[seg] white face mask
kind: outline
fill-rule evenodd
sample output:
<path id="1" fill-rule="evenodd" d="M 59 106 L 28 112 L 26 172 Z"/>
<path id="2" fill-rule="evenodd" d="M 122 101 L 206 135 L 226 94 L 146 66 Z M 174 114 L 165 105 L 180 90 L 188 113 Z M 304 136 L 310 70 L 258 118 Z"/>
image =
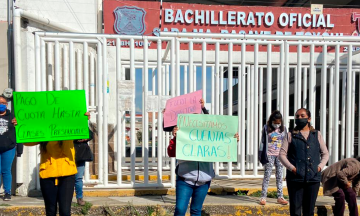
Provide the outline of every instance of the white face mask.
<path id="1" fill-rule="evenodd" d="M 273 122 L 272 126 L 276 129 L 280 128 L 281 126 L 281 124 L 274 124 Z"/>

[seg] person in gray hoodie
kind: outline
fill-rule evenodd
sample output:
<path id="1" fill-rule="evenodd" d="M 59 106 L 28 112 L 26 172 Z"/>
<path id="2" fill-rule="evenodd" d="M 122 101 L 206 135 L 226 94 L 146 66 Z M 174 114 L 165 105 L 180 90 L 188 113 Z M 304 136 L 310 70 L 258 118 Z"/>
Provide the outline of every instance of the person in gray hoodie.
<path id="1" fill-rule="evenodd" d="M 201 216 L 202 206 L 210 186 L 211 181 L 215 176 L 212 162 L 186 161 L 182 160 L 178 160 L 176 170 L 177 177 L 176 184 L 176 199 L 175 216 L 185 216 L 189 202 L 191 197 L 190 212 L 190 216 Z M 168 153 L 169 157 L 176 157 L 176 135 L 179 128 L 175 126 L 172 131 L 173 137 L 170 141 L 168 148 Z M 202 109 L 205 110 L 204 104 L 204 100 L 202 98 L 200 101 Z M 239 140 L 238 133 L 234 136 Z M 208 114 L 207 110 L 204 114 Z"/>

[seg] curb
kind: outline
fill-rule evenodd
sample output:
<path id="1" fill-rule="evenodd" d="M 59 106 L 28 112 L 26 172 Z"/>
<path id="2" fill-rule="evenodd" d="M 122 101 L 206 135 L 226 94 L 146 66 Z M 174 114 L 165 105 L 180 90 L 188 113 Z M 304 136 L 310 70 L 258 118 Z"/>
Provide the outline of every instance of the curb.
<path id="1" fill-rule="evenodd" d="M 134 196 L 157 195 L 175 195 L 175 188 L 160 188 L 156 189 L 115 189 L 111 190 L 107 189 L 84 189 L 83 194 L 87 197 L 125 197 Z M 261 191 L 261 188 L 253 188 L 231 187 L 211 186 L 207 194 L 220 195 L 225 195 L 236 194 L 239 190 L 247 195 L 250 195 L 256 192 Z M 268 188 L 268 192 L 277 191 L 277 187 L 271 187 L 273 188 Z M 287 187 L 283 187 L 283 195 L 288 195 Z M 317 196 L 323 196 L 322 188 L 321 187 Z"/>

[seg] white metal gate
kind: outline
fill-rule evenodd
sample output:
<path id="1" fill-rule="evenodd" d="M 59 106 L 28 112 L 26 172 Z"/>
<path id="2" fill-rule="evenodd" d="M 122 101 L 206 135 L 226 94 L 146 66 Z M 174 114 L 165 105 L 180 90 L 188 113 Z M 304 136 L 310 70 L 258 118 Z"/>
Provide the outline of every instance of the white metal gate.
<path id="1" fill-rule="evenodd" d="M 145 36 L 35 32 L 35 69 L 36 91 L 85 89 L 88 108 L 93 113 L 91 121 L 95 124 L 98 138 L 95 143 L 98 147 L 96 179 L 91 179 L 88 164 L 85 173 L 85 181 L 97 184 L 98 188 L 175 187 L 175 159 L 167 156 L 166 149 L 171 135 L 162 132 L 162 98 L 173 97 L 203 88 L 203 97 L 210 106 L 210 114 L 235 114 L 239 116 L 239 132 L 238 159 L 237 163 L 215 163 L 216 178 L 262 178 L 257 171 L 262 168 L 258 161 L 258 144 L 260 140 L 262 127 L 266 119 L 274 109 L 278 109 L 283 113 L 285 125 L 289 126 L 297 108 L 308 107 L 312 114 L 312 124 L 321 130 L 330 151 L 330 164 L 344 158 L 360 154 L 360 147 L 355 153 L 355 124 L 359 125 L 360 117 L 354 107 L 359 104 L 360 98 L 355 98 L 355 91 L 359 92 L 359 82 L 360 58 L 356 49 L 360 46 L 360 37 L 320 37 L 215 34 L 181 33 L 161 33 L 161 37 Z M 133 90 L 133 95 L 139 94 L 132 99 L 129 124 L 130 132 L 130 158 L 127 157 L 126 133 L 127 113 L 118 109 L 118 83 L 127 78 L 142 86 Z M 109 141 L 114 137 L 114 161 L 116 181 L 109 180 Z M 136 111 L 142 112 L 142 146 L 136 146 Z M 158 95 L 158 110 L 148 112 L 149 95 Z M 122 177 L 129 170 L 131 179 L 123 182 Z M 154 182 L 149 177 L 152 171 L 156 172 L 157 177 Z M 164 172 L 169 172 L 170 180 L 163 180 Z M 142 157 L 136 157 L 136 150 L 140 147 Z M 109 124 L 113 125 L 114 134 L 109 129 Z M 141 110 L 136 110 L 141 99 Z M 143 174 L 143 180 L 137 176 Z M 316 104 L 318 97 L 321 104 Z M 127 69 L 130 76 L 126 77 Z M 152 128 L 151 134 L 148 127 Z"/>

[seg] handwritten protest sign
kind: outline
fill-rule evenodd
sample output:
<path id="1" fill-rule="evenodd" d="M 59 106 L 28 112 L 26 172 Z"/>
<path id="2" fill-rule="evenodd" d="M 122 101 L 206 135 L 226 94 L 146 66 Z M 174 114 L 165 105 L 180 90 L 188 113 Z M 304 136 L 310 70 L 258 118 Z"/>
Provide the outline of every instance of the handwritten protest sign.
<path id="1" fill-rule="evenodd" d="M 201 106 L 200 102 L 199 102 L 202 97 L 202 90 L 201 90 L 194 92 L 176 97 L 167 100 L 164 116 L 164 127 L 169 127 L 173 126 L 177 124 L 177 118 L 178 114 L 180 114 L 201 113 Z"/>
<path id="2" fill-rule="evenodd" d="M 135 99 L 134 92 L 133 94 L 135 87 L 135 82 L 132 80 L 123 80 L 119 82 L 118 83 L 118 87 L 119 93 L 118 98 L 119 110 L 122 111 L 131 111 L 131 106 L 134 102 L 134 97 Z"/>
<path id="3" fill-rule="evenodd" d="M 86 105 L 85 90 L 75 90 L 73 91 L 55 91 L 33 92 L 14 92 L 14 108 L 15 114 L 18 124 L 16 127 L 16 141 L 19 143 L 49 141 L 64 140 L 85 139 L 89 138 L 88 121 L 87 116 L 84 115 L 86 111 Z"/>
<path id="4" fill-rule="evenodd" d="M 176 159 L 192 161 L 215 162 L 232 162 L 237 161 L 237 141 L 234 136 L 238 130 L 238 116 L 207 115 L 187 114 L 180 114 L 178 117 L 178 124 L 179 130 L 176 137 Z"/>

